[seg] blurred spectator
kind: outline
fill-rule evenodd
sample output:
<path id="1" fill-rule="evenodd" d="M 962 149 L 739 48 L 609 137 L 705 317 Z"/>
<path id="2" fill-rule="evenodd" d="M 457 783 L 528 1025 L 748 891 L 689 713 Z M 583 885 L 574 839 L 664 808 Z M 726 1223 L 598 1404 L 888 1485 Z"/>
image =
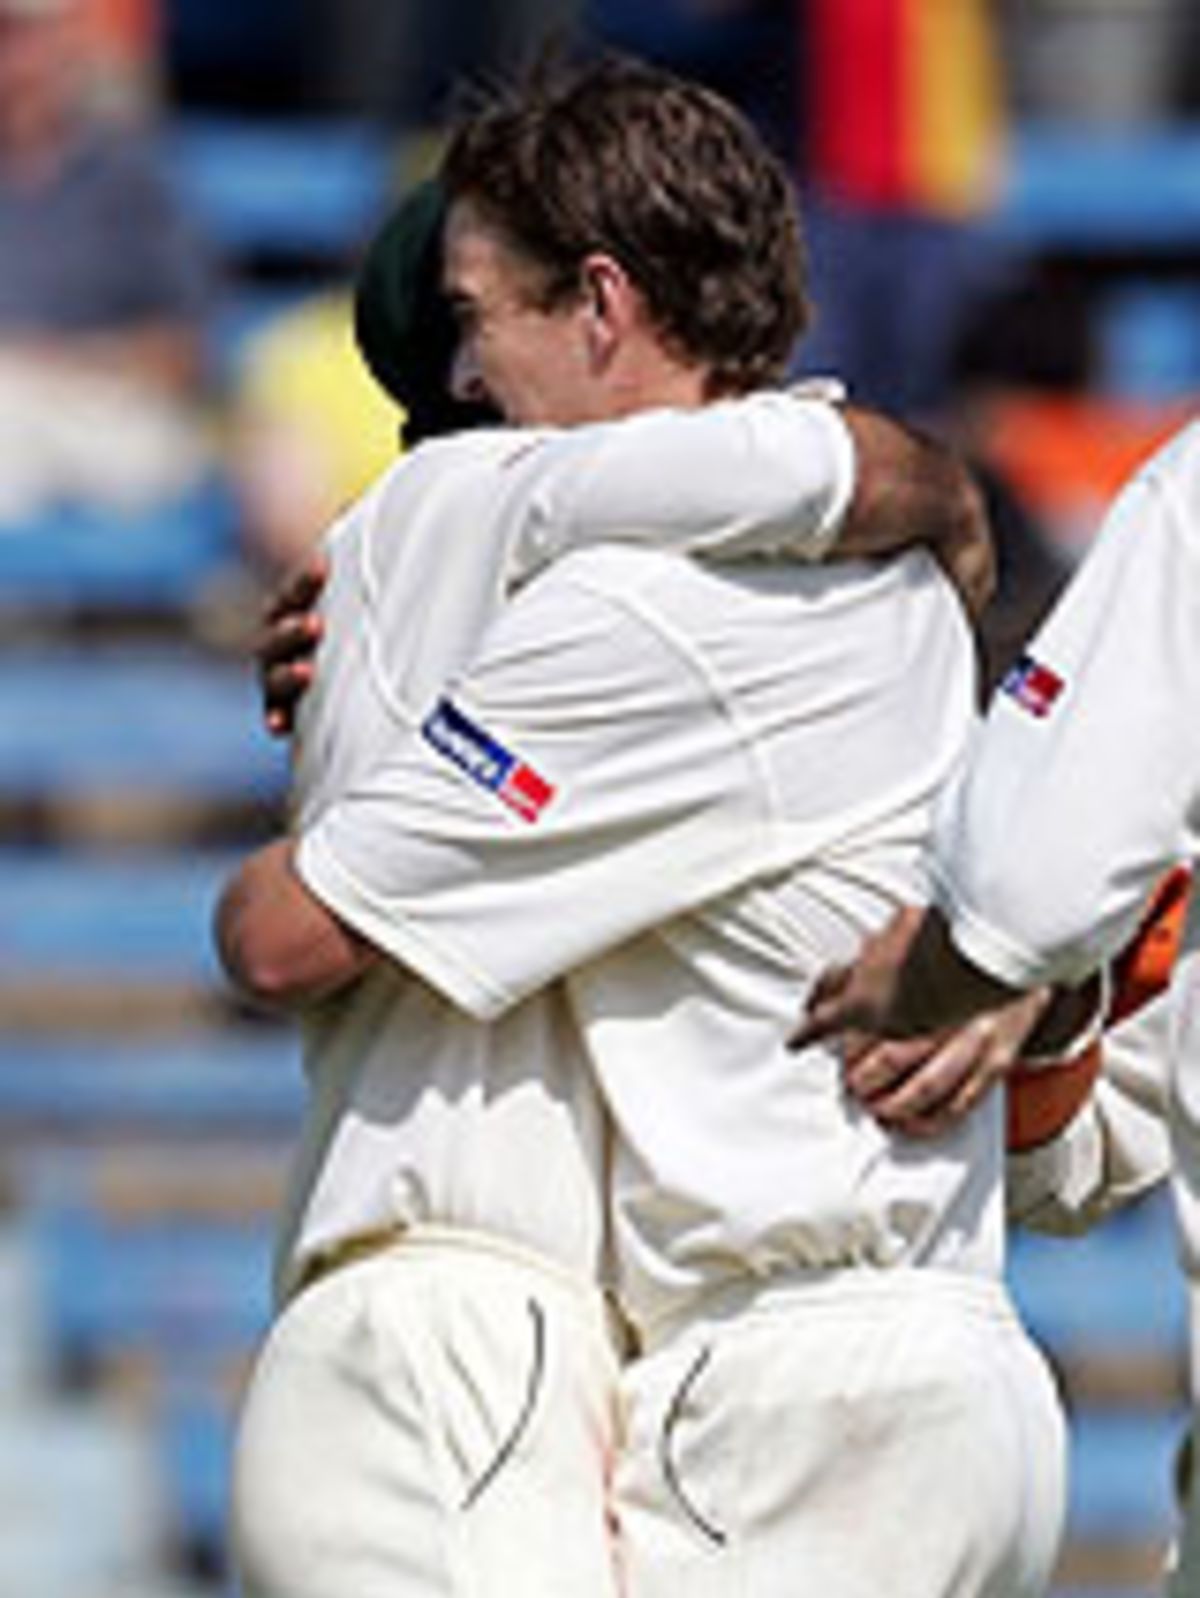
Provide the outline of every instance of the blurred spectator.
<path id="1" fill-rule="evenodd" d="M 428 130 L 445 120 L 453 92 L 460 81 L 506 75 L 528 62 L 552 38 L 573 36 L 580 0 L 427 0 L 424 4 L 388 3 L 384 0 L 304 0 L 308 13 L 315 103 L 333 111 L 363 115 L 405 131 Z"/>
<path id="2" fill-rule="evenodd" d="M 241 353 L 231 401 L 230 464 L 240 509 L 245 553 L 256 572 L 266 580 L 275 579 L 308 554 L 336 514 L 360 494 L 396 457 L 403 413 L 370 376 L 354 344 L 351 295 L 333 290 L 305 298 L 273 319 L 248 340 Z"/>
<path id="3" fill-rule="evenodd" d="M 98 114 L 91 101 L 90 17 L 82 0 L 0 0 L 0 451 L 0 525 L 28 521 L 63 500 L 137 513 L 184 492 L 201 478 L 209 459 L 201 405 L 208 277 L 202 253 L 167 186 L 148 135 Z"/>
<path id="4" fill-rule="evenodd" d="M 1176 114 L 1184 101 L 1187 48 L 1196 30 L 1195 0 L 1011 0 L 1014 90 L 1021 112 L 1035 117 L 1122 126 L 1165 120 Z"/>
<path id="5" fill-rule="evenodd" d="M 88 35 L 93 100 L 111 114 L 132 119 L 147 115 L 158 105 L 162 90 L 162 21 L 159 0 L 83 0 L 82 22 Z"/>
<path id="6" fill-rule="evenodd" d="M 581 24 L 591 42 L 640 55 L 672 70 L 707 84 L 740 106 L 781 158 L 791 159 L 795 152 L 795 0 L 655 0 L 582 0 Z"/>
<path id="7" fill-rule="evenodd" d="M 816 321 L 802 351 L 806 371 L 835 371 L 847 381 L 857 402 L 909 416 L 936 411 L 947 400 L 953 352 L 970 314 L 999 281 L 1004 266 L 985 225 L 997 198 L 1004 160 L 1006 123 L 999 48 L 989 0 L 801 0 L 798 13 L 803 30 L 799 106 Z"/>
<path id="8" fill-rule="evenodd" d="M 440 290 L 444 201 L 439 184 L 430 179 L 411 188 L 382 220 L 356 268 L 352 294 L 329 293 L 301 301 L 252 340 L 242 364 L 234 413 L 232 460 L 242 506 L 246 550 L 255 568 L 266 577 L 278 576 L 300 561 L 334 516 L 392 462 L 400 445 L 497 419 L 491 407 L 450 395 L 450 373 L 459 335 L 453 315 Z"/>

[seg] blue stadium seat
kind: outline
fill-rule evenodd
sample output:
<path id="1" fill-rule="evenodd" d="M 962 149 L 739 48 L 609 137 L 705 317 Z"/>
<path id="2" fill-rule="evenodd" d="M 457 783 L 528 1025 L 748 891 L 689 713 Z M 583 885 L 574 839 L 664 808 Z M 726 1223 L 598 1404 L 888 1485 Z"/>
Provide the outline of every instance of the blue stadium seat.
<path id="1" fill-rule="evenodd" d="M 145 982 L 185 982 L 214 987 L 222 981 L 211 943 L 210 919 L 220 883 L 235 857 L 221 853 L 100 855 L 0 850 L 0 950 L 0 984 L 15 985 L 30 979 L 115 978 L 126 975 Z"/>
<path id="2" fill-rule="evenodd" d="M 200 1030 L 183 1036 L 160 1035 L 113 1038 L 0 1033 L 0 1146 L 19 1144 L 34 1133 L 57 1144 L 76 1137 L 88 1140 L 136 1135 L 193 1140 L 202 1136 L 257 1140 L 289 1138 L 297 1128 L 304 1097 L 296 1040 L 288 1030 Z"/>
<path id="3" fill-rule="evenodd" d="M 214 1577 L 228 1574 L 228 1510 L 230 1471 L 236 1399 L 227 1370 L 217 1360 L 172 1361 L 164 1370 L 155 1413 L 153 1431 L 165 1483 L 171 1523 L 169 1533 L 176 1549 L 176 1562 Z"/>
<path id="4" fill-rule="evenodd" d="M 278 1189 L 227 1151 L 207 1150 L 209 1195 L 193 1179 L 190 1192 L 180 1194 L 180 1154 L 172 1155 L 173 1166 L 138 1162 L 111 1150 L 89 1159 L 75 1149 L 66 1157 L 32 1159 L 22 1172 L 20 1188 L 30 1248 L 39 1322 L 51 1368 L 62 1377 L 90 1382 L 139 1352 L 167 1360 L 244 1356 L 260 1335 L 269 1315 L 270 1262 Z"/>
<path id="5" fill-rule="evenodd" d="M 221 249 L 233 258 L 263 254 L 324 258 L 341 269 L 365 240 L 390 198 L 395 153 L 386 138 L 362 123 L 347 120 L 292 117 L 267 121 L 217 115 L 187 117 L 178 121 L 172 135 L 172 158 L 182 188 L 200 222 Z"/>
<path id="6" fill-rule="evenodd" d="M 1011 1238 L 1009 1275 L 1013 1293 L 1035 1337 L 1054 1352 L 1067 1356 L 1076 1351 L 1171 1351 L 1185 1348 L 1187 1333 L 1187 1304 L 1175 1248 L 1174 1222 L 1167 1194 L 1160 1192 L 1106 1221 L 1085 1237 L 1058 1239 L 1018 1232 Z"/>
<path id="7" fill-rule="evenodd" d="M 1097 322 L 1098 380 L 1105 393 L 1120 401 L 1156 403 L 1185 400 L 1200 390 L 1200 290 L 1192 283 L 1181 284 L 1136 280 L 1109 288 L 1101 300 Z"/>
<path id="8" fill-rule="evenodd" d="M 1200 237 L 1200 127 L 1151 127 L 1132 135 L 1127 129 L 1052 123 L 1018 126 L 1013 141 L 1009 187 L 998 216 L 998 225 L 1012 240 L 1035 249 L 1099 250 L 1194 249 Z"/>
<path id="9" fill-rule="evenodd" d="M 46 611 L 93 608 L 186 610 L 203 597 L 205 586 L 239 561 L 236 511 L 229 488 L 221 476 L 214 476 L 178 500 L 143 513 L 124 514 L 78 505 L 64 505 L 0 532 L 0 616 L 34 606 Z"/>
<path id="10" fill-rule="evenodd" d="M 1172 1478 L 1174 1458 L 1186 1426 L 1185 1412 L 1112 1412 L 1089 1409 L 1071 1416 L 1069 1523 L 1076 1538 L 1095 1537 L 1108 1541 L 1166 1539 L 1172 1528 Z"/>
<path id="11" fill-rule="evenodd" d="M 250 665 L 168 645 L 125 643 L 119 646 L 81 648 L 31 646 L 7 648 L 0 677 L 0 795 L 29 797 L 52 792 L 175 793 L 197 798 L 270 799 L 282 793 L 286 777 L 286 753 L 262 731 L 256 690 Z"/>

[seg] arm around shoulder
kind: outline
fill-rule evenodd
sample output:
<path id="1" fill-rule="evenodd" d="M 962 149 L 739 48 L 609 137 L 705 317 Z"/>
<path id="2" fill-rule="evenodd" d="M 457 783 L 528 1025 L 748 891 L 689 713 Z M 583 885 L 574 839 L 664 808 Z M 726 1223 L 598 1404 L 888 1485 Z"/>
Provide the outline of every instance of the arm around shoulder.
<path id="1" fill-rule="evenodd" d="M 946 445 L 878 413 L 850 407 L 843 412 L 855 449 L 857 465 L 856 490 L 831 553 L 844 558 L 878 556 L 921 544 L 929 548 L 960 595 L 970 615 L 977 618 L 993 593 L 996 578 L 994 550 L 982 491 L 963 459 Z"/>

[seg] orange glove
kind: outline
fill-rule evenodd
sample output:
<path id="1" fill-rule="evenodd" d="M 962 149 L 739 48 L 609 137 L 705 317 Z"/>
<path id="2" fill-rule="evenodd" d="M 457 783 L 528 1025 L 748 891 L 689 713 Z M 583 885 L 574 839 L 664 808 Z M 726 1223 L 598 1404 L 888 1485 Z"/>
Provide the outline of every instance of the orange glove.
<path id="1" fill-rule="evenodd" d="M 1107 1029 L 1134 1014 L 1167 988 L 1179 949 L 1191 888 L 1191 871 L 1180 866 L 1163 877 L 1133 938 L 1112 964 L 1112 999 L 1104 1024 Z M 1024 1152 L 1057 1138 L 1083 1106 L 1102 1067 L 1103 1036 L 1077 1055 L 1061 1062 L 1017 1063 L 1007 1080 L 1007 1151 Z"/>

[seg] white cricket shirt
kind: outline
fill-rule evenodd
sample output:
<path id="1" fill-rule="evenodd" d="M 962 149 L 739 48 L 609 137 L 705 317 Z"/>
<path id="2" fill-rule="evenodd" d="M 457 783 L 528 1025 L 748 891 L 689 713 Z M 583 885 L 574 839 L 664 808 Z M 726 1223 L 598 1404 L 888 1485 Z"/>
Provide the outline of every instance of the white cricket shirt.
<path id="1" fill-rule="evenodd" d="M 937 1264 L 989 1272 L 998 1269 L 1002 1229 L 1000 1124 L 989 1107 L 952 1136 L 923 1146 L 894 1142 L 842 1094 L 838 1062 L 821 1048 L 792 1056 L 784 1045 L 810 980 L 920 889 L 931 800 L 959 758 L 973 718 L 973 647 L 957 601 L 927 556 L 816 568 L 778 562 L 719 568 L 647 548 L 613 545 L 568 554 L 514 597 L 487 628 L 470 663 L 409 729 L 302 834 L 297 864 L 310 889 L 350 924 L 478 1023 L 507 1024 L 533 1004 L 563 1006 L 575 1029 L 561 1040 L 569 1075 L 586 1059 L 613 1120 L 612 1220 L 621 1295 L 633 1317 L 648 1322 L 730 1277 L 792 1266 Z M 542 1158 L 498 1156 L 497 1195 L 560 1222 Z"/>
<path id="2" fill-rule="evenodd" d="M 343 908 L 326 880 L 339 858 L 327 845 L 346 817 L 369 813 L 389 866 L 395 831 L 407 859 L 453 832 L 454 815 L 482 793 L 469 779 L 431 791 L 420 768 L 410 781 L 393 766 L 398 753 L 434 756 L 420 730 L 447 675 L 463 663 L 512 582 L 574 541 L 660 538 L 683 548 L 745 538 L 750 513 L 767 540 L 785 536 L 798 553 L 817 553 L 831 540 L 853 489 L 853 453 L 846 427 L 831 407 L 774 394 L 691 413 L 656 413 L 603 427 L 539 434 L 496 429 L 431 443 L 405 457 L 344 517 L 331 535 L 332 577 L 323 602 L 327 629 L 315 685 L 303 703 L 295 751 L 294 809 L 306 863 L 315 850 L 335 864 L 305 871 L 335 908 Z M 444 993 L 434 964 L 415 958 L 386 964 L 305 1019 L 305 1062 L 312 1090 L 279 1253 L 278 1284 L 284 1293 L 313 1254 L 399 1220 L 455 1224 L 502 1234 L 594 1276 L 600 1267 L 606 1224 L 603 1183 L 608 1157 L 606 1131 L 570 996 L 563 985 L 543 984 L 500 1016 L 476 1017 Z M 478 877 L 485 864 L 463 853 L 458 860 L 486 920 L 490 893 Z M 487 791 L 481 813 L 501 834 L 520 814 Z M 558 932 L 539 921 L 521 929 L 521 940 L 558 943 Z M 370 934 L 392 949 L 385 909 Z M 663 474 L 684 485 L 676 497 L 663 492 Z M 639 492 L 657 523 L 639 514 Z"/>
<path id="3" fill-rule="evenodd" d="M 1076 576 L 1034 640 L 1026 661 L 998 691 L 965 775 L 937 822 L 937 895 L 949 918 L 955 942 L 974 963 L 1015 987 L 1078 979 L 1129 939 L 1159 874 L 1177 861 L 1200 857 L 1200 741 L 1195 730 L 1200 694 L 1200 423 L 1192 423 L 1160 449 L 1119 494 Z M 1200 1276 L 1200 913 L 1193 903 L 1170 992 L 1166 1068 L 1175 1191 L 1185 1265 L 1194 1281 Z M 1085 1192 L 1097 1155 L 1096 1128 L 1085 1118 L 1059 1151 L 1061 1185 Z M 1144 1122 L 1124 1146 L 1152 1167 L 1155 1155 L 1153 1128 Z"/>
<path id="4" fill-rule="evenodd" d="M 1200 745 L 1194 725 L 1200 698 L 1200 424 L 1193 424 L 1155 455 L 1119 495 L 1078 572 L 1019 664 L 997 691 L 964 776 L 936 823 L 936 889 L 958 947 L 973 963 L 1014 987 L 1079 980 L 1132 935 L 1154 881 L 1167 866 L 1200 853 Z"/>

